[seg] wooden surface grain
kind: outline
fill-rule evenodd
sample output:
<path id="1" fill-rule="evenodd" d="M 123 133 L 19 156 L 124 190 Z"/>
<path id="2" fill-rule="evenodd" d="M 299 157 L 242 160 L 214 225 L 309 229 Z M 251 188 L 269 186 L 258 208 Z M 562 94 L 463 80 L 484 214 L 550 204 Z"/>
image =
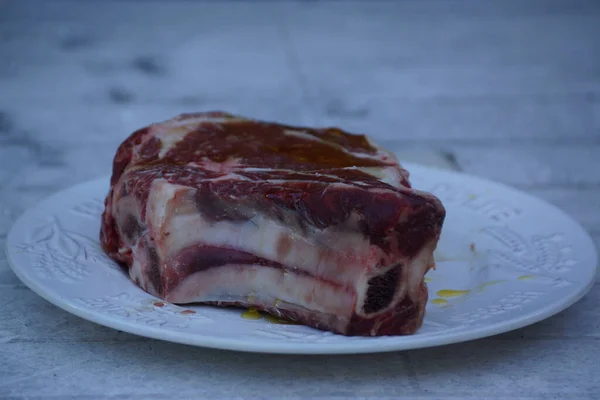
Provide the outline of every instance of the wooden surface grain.
<path id="1" fill-rule="evenodd" d="M 185 111 L 220 109 L 291 123 L 339 125 L 345 129 L 366 132 L 397 152 L 403 160 L 457 170 L 510 184 L 559 206 L 580 222 L 600 245 L 600 3 L 595 1 L 339 1 L 221 2 L 199 1 L 0 1 L 0 244 L 1 248 L 12 223 L 25 209 L 57 190 L 108 173 L 116 146 L 135 128 Z M 595 399 L 600 395 L 600 280 L 578 304 L 552 318 L 520 330 L 482 340 L 438 348 L 379 355 L 332 357 L 288 357 L 246 354 L 187 347 L 138 337 L 95 325 L 55 308 L 21 284 L 0 252 L 0 398 L 71 399 L 156 399 L 175 396 L 179 399 L 344 398 Z"/>

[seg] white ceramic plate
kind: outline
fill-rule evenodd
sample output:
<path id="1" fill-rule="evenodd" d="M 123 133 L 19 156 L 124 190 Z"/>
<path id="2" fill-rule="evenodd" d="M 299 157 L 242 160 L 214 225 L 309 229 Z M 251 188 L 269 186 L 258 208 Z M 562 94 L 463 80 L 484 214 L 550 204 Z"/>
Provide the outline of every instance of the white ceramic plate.
<path id="1" fill-rule="evenodd" d="M 465 341 L 509 331 L 544 319 L 566 308 L 581 298 L 591 287 L 595 279 L 597 256 L 593 243 L 581 227 L 561 211 L 551 205 L 502 185 L 460 174 L 407 164 L 414 187 L 434 192 L 447 207 L 447 217 L 436 255 L 438 268 L 427 275 L 430 297 L 423 327 L 413 336 L 367 338 L 336 335 L 297 325 L 274 324 L 265 319 L 251 320 L 241 318 L 242 311 L 204 306 L 182 307 L 164 303 L 138 288 L 100 249 L 98 237 L 103 200 L 108 188 L 108 178 L 88 182 L 54 195 L 20 217 L 9 234 L 6 251 L 13 270 L 24 283 L 45 299 L 69 312 L 96 323 L 143 336 L 200 346 L 256 352 L 312 354 L 321 353 L 367 353 L 418 348 Z"/>

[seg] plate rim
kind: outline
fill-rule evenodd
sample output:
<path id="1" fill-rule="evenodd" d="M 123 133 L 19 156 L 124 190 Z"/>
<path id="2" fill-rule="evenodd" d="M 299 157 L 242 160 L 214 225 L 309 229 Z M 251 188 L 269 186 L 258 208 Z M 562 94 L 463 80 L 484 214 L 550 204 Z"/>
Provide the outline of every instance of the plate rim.
<path id="1" fill-rule="evenodd" d="M 465 173 L 428 166 L 415 163 L 403 162 L 402 166 L 411 174 L 415 169 L 436 174 L 445 174 L 466 179 L 481 185 L 494 186 L 504 191 L 526 197 L 533 201 L 540 202 L 569 220 L 587 242 L 582 245 L 590 249 L 591 260 L 596 264 L 590 268 L 591 273 L 587 282 L 581 284 L 576 291 L 571 292 L 568 296 L 531 311 L 494 323 L 473 328 L 465 332 L 452 332 L 428 335 L 421 338 L 417 335 L 399 336 L 397 341 L 375 343 L 376 338 L 366 338 L 372 342 L 301 344 L 294 342 L 272 342 L 264 341 L 256 342 L 246 339 L 225 338 L 198 335 L 190 332 L 172 331 L 153 327 L 129 321 L 122 321 L 84 307 L 78 307 L 49 287 L 39 283 L 35 278 L 29 277 L 27 272 L 18 267 L 13 257 L 11 246 L 15 242 L 16 228 L 24 223 L 28 216 L 47 203 L 60 196 L 86 185 L 109 183 L 110 176 L 106 175 L 75 184 L 57 191 L 43 198 L 20 214 L 11 227 L 4 246 L 8 263 L 12 270 L 23 283 L 36 294 L 55 306 L 80 318 L 113 329 L 148 338 L 182 344 L 215 349 L 266 354 L 293 354 L 297 355 L 338 354 L 360 354 L 412 350 L 467 342 L 509 332 L 544 320 L 565 310 L 583 298 L 595 284 L 598 273 L 598 250 L 586 229 L 577 221 L 562 209 L 540 198 L 500 182 Z"/>

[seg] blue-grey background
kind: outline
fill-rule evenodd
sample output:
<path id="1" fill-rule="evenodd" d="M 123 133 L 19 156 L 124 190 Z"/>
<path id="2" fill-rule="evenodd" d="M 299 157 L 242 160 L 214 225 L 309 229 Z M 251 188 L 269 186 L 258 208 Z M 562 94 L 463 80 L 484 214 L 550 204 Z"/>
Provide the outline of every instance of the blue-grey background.
<path id="1" fill-rule="evenodd" d="M 579 0 L 435 1 L 64 1 L 0 0 L 0 247 L 12 223 L 23 210 L 57 190 L 108 173 L 116 146 L 135 128 L 186 111 L 220 109 L 290 123 L 337 125 L 347 130 L 367 133 L 399 153 L 401 159 L 470 173 L 507 183 L 554 203 L 575 217 L 600 243 L 600 2 Z M 96 326 L 56 309 L 19 283 L 0 252 L 0 398 L 86 399 L 233 398 L 397 398 L 542 399 L 596 399 L 600 394 L 600 287 L 597 283 L 587 297 L 566 312 L 534 326 L 497 337 L 441 348 L 382 355 L 347 357 L 279 357 L 204 350 L 149 340 Z"/>

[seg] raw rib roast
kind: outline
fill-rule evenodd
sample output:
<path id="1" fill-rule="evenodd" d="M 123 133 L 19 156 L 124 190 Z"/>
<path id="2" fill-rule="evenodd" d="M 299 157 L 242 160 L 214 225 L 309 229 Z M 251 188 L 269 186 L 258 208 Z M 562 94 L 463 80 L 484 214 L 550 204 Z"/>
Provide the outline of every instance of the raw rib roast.
<path id="1" fill-rule="evenodd" d="M 421 326 L 428 295 L 423 275 L 434 266 L 433 253 L 438 241 L 446 211 L 436 196 L 410 188 L 408 172 L 401 167 L 393 154 L 376 145 L 365 136 L 350 134 L 335 128 L 314 129 L 253 120 L 220 111 L 181 115 L 136 131 L 120 145 L 114 159 L 113 172 L 102 218 L 101 243 L 108 255 L 126 267 L 132 280 L 147 292 L 172 303 L 201 303 L 214 305 L 251 307 L 316 328 L 346 335 L 374 336 L 412 334 Z"/>

